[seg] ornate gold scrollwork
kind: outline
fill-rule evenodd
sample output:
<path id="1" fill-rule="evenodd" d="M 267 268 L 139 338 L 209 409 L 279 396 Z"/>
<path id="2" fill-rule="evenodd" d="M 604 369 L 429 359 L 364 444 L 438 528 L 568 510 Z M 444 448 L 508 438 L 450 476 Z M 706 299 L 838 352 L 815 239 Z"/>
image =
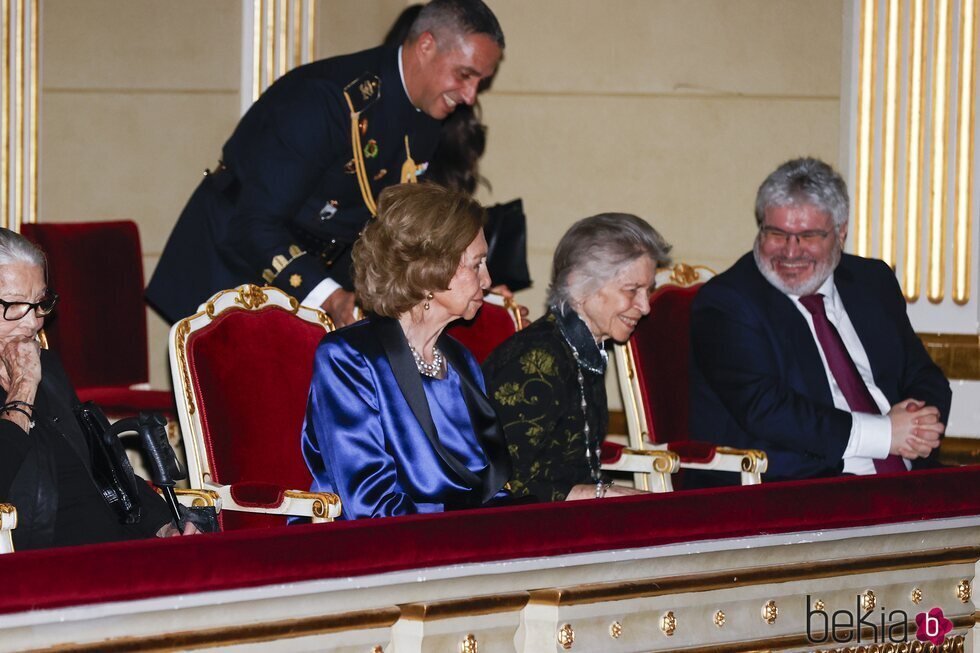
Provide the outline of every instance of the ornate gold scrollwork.
<path id="1" fill-rule="evenodd" d="M 215 491 L 211 490 L 191 489 L 185 489 L 179 488 L 174 491 L 179 496 L 189 496 L 193 497 L 192 502 L 192 507 L 214 507 L 219 498 L 219 494 Z"/>
<path id="2" fill-rule="evenodd" d="M 718 628 L 722 628 L 726 623 L 726 615 L 722 610 L 718 610 L 714 615 L 713 620 L 714 625 Z"/>
<path id="3" fill-rule="evenodd" d="M 761 612 L 763 621 L 771 626 L 778 618 L 778 608 L 774 600 L 769 600 L 762 608 Z"/>
<path id="4" fill-rule="evenodd" d="M 461 641 L 459 647 L 460 653 L 478 653 L 478 643 L 476 638 L 471 632 Z"/>
<path id="5" fill-rule="evenodd" d="M 563 649 L 567 650 L 571 649 L 574 643 L 574 630 L 570 624 L 566 623 L 559 630 L 557 634 L 557 642 Z"/>
<path id="6" fill-rule="evenodd" d="M 956 596 L 961 602 L 966 603 L 970 601 L 972 593 L 971 583 L 969 579 L 964 579 L 957 585 L 956 592 Z"/>
<path id="7" fill-rule="evenodd" d="M 748 473 L 758 473 L 761 468 L 763 462 L 767 460 L 767 454 L 761 450 L 749 449 L 739 449 L 727 447 L 716 447 L 716 452 L 722 454 L 740 456 L 742 457 L 741 464 L 741 471 Z"/>
<path id="8" fill-rule="evenodd" d="M 609 630 L 609 634 L 611 638 L 616 639 L 620 638 L 623 633 L 623 628 L 622 623 L 618 621 L 615 621 L 610 624 Z"/>
<path id="9" fill-rule="evenodd" d="M 284 492 L 284 497 L 295 499 L 304 499 L 313 501 L 312 512 L 312 516 L 318 518 L 327 518 L 329 515 L 329 506 L 334 505 L 341 506 L 341 501 L 338 495 L 326 492 L 313 492 L 288 490 Z"/>
<path id="10" fill-rule="evenodd" d="M 689 286 L 695 283 L 700 277 L 699 272 L 693 267 L 684 263 L 678 263 L 673 266 L 669 280 L 678 285 L 685 286 Z"/>
<path id="11" fill-rule="evenodd" d="M 324 327 L 328 331 L 334 331 L 336 327 L 332 320 L 326 313 L 319 309 L 310 307 L 315 313 L 318 320 Z"/>
<path id="12" fill-rule="evenodd" d="M 267 303 L 268 299 L 268 295 L 260 287 L 253 284 L 248 284 L 241 287 L 237 290 L 237 296 L 235 299 L 235 303 L 240 305 L 247 309 L 255 309 Z"/>
<path id="13" fill-rule="evenodd" d="M 183 380 L 185 404 L 189 415 L 193 415 L 196 411 L 193 397 L 193 393 L 186 360 L 186 340 L 190 330 L 190 318 L 186 318 L 177 325 L 176 334 L 177 361 L 180 375 Z M 212 308 L 209 302 L 208 307 Z"/>
<path id="14" fill-rule="evenodd" d="M 662 617 L 660 626 L 663 633 L 669 637 L 673 636 L 676 631 L 677 625 L 677 620 L 673 612 L 674 611 L 667 611 Z"/>
<path id="15" fill-rule="evenodd" d="M 12 522 L 10 528 L 15 529 L 17 526 L 17 511 L 14 505 L 6 503 L 0 503 L 0 522 L 3 521 L 4 516 L 7 516 L 7 521 Z"/>
<path id="16" fill-rule="evenodd" d="M 868 588 L 862 597 L 862 608 L 867 611 L 871 611 L 875 608 L 877 603 L 877 599 L 875 594 L 873 590 L 869 589 Z"/>

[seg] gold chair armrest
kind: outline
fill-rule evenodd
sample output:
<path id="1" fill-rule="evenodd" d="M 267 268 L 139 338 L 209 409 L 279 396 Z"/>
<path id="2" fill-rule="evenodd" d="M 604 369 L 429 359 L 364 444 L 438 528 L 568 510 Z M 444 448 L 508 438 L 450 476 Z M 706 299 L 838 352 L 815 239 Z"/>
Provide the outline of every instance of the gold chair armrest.
<path id="1" fill-rule="evenodd" d="M 308 500 L 312 501 L 312 514 L 313 522 L 316 523 L 331 521 L 340 516 L 342 510 L 341 501 L 338 495 L 331 493 L 288 490 L 283 493 L 286 499 Z"/>
<path id="2" fill-rule="evenodd" d="M 14 550 L 11 531 L 17 527 L 17 513 L 16 509 L 12 504 L 4 503 L 0 503 L 0 554 L 8 553 L 12 553 Z"/>
<path id="3" fill-rule="evenodd" d="M 623 448 L 618 462 L 609 464 L 604 464 L 601 468 L 611 471 L 633 472 L 635 486 L 639 489 L 655 492 L 669 492 L 673 491 L 671 475 L 680 469 L 680 460 L 676 453 L 667 450 L 653 449 L 646 449 L 642 450 Z"/>
<path id="4" fill-rule="evenodd" d="M 768 465 L 768 460 L 767 455 L 764 451 L 752 449 L 739 449 L 727 447 L 717 447 L 715 452 L 719 455 L 739 457 L 741 470 L 742 484 L 745 485 L 761 484 L 761 474 L 766 472 Z"/>
<path id="5" fill-rule="evenodd" d="M 219 494 L 215 491 L 211 490 L 189 489 L 175 489 L 175 493 L 181 504 L 187 507 L 214 507 L 219 513 L 221 509 L 221 499 Z"/>

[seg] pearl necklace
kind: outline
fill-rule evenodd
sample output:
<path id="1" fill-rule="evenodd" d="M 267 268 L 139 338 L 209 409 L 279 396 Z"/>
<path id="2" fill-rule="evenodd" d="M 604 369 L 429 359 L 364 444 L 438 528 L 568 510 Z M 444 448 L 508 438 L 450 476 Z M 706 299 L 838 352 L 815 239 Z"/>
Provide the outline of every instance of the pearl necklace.
<path id="1" fill-rule="evenodd" d="M 410 344 L 409 347 L 415 361 L 418 370 L 420 374 L 433 378 L 440 378 L 442 373 L 444 358 L 442 352 L 437 348 L 433 348 L 433 363 L 427 363 L 417 351 Z"/>

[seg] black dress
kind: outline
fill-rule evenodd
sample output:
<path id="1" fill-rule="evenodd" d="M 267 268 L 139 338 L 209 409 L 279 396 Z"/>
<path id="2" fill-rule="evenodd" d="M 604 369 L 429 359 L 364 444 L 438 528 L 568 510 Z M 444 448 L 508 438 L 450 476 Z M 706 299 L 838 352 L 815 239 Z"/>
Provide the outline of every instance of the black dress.
<path id="1" fill-rule="evenodd" d="M 552 308 L 547 314 L 504 342 L 488 357 L 483 366 L 489 397 L 501 421 L 513 464 L 510 488 L 516 496 L 532 494 L 542 501 L 562 501 L 574 485 L 595 482 L 594 473 L 598 467 L 595 449 L 605 436 L 608 425 L 608 410 L 604 379 L 606 360 L 604 351 L 597 346 L 585 323 L 569 308 L 564 315 Z M 581 407 L 584 389 L 585 408 Z M 583 376 L 579 385 L 579 370 Z M 587 449 L 594 451 L 587 457 Z"/>
<path id="2" fill-rule="evenodd" d="M 100 493 L 91 474 L 91 452 L 73 413 L 78 399 L 54 353 L 41 351 L 42 378 L 35 400 L 34 426 L 28 434 L 10 420 L 0 419 L 0 502 L 12 503 L 18 509 L 18 527 L 12 532 L 16 550 L 95 543 L 152 537 L 170 518 L 166 503 L 138 478 L 142 503 L 142 517 L 138 524 L 122 525 Z M 7 393 L 0 388 L 0 401 L 5 401 Z"/>

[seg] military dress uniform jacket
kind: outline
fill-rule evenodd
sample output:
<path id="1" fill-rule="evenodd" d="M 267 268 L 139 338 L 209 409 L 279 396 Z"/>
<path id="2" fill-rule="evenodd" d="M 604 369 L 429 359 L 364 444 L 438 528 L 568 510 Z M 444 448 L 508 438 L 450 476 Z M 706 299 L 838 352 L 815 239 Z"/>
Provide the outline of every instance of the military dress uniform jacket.
<path id="1" fill-rule="evenodd" d="M 350 290 L 350 247 L 370 217 L 355 164 L 352 108 L 356 113 L 360 157 L 364 164 L 363 180 L 373 200 L 383 188 L 399 182 L 407 159 L 414 175 L 423 173 L 438 141 L 440 122 L 413 108 L 399 76 L 397 49 L 383 47 L 311 63 L 294 69 L 275 82 L 246 113 L 223 148 L 221 165 L 202 180 L 177 222 L 146 292 L 148 300 L 172 323 L 190 314 L 215 292 L 244 283 L 273 284 L 301 300 L 328 276 Z"/>

